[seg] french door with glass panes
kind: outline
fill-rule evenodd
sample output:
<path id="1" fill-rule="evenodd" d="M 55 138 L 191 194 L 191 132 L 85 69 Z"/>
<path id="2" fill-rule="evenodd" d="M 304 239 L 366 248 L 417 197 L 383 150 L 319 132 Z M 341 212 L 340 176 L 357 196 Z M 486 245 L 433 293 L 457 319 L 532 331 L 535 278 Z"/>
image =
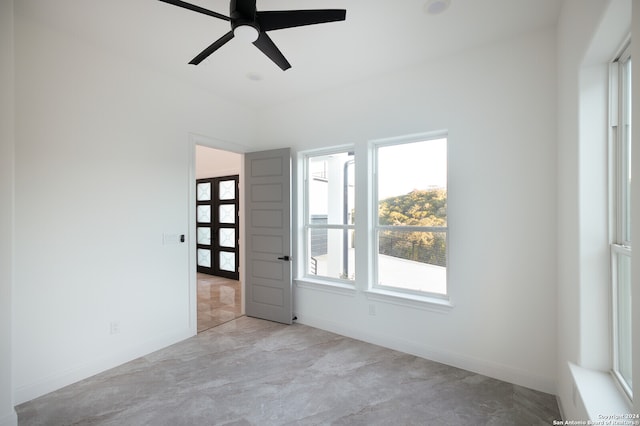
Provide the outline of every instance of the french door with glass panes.
<path id="1" fill-rule="evenodd" d="M 196 216 L 197 238 L 197 271 L 203 273 L 239 280 L 239 216 L 238 211 L 239 183 L 239 175 L 221 177 L 201 179 L 196 180 Z"/>

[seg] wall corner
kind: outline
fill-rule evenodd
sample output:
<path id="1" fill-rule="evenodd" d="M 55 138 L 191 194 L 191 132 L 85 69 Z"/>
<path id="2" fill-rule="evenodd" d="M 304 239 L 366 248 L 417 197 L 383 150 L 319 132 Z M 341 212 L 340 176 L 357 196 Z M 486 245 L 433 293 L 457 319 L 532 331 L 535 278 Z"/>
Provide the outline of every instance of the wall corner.
<path id="1" fill-rule="evenodd" d="M 17 415 L 14 408 L 9 413 L 3 416 L 0 416 L 0 426 L 17 426 L 18 424 L 18 420 Z"/>

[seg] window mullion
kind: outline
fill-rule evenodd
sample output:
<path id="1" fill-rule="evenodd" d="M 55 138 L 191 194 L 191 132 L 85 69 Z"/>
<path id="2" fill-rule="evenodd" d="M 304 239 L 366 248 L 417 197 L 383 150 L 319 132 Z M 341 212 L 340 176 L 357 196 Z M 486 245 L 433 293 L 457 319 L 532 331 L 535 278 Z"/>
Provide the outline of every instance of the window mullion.
<path id="1" fill-rule="evenodd" d="M 378 230 L 388 230 L 407 231 L 430 232 L 447 232 L 449 227 L 436 227 L 424 226 L 402 225 L 379 225 L 375 225 Z"/>
<path id="2" fill-rule="evenodd" d="M 306 227 L 310 229 L 331 229 L 346 230 L 355 229 L 355 224 L 307 224 Z"/>

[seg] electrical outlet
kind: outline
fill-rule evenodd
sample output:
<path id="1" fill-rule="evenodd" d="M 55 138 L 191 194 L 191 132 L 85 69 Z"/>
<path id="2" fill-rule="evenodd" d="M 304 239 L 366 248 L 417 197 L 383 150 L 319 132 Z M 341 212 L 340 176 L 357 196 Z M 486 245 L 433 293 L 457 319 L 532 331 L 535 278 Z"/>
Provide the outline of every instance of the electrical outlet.
<path id="1" fill-rule="evenodd" d="M 121 330 L 120 329 L 120 325 L 119 321 L 113 321 L 111 322 L 110 323 L 110 334 L 112 335 L 119 334 Z"/>
<path id="2" fill-rule="evenodd" d="M 375 316 L 376 314 L 376 306 L 373 304 L 369 304 L 369 315 L 371 316 Z"/>

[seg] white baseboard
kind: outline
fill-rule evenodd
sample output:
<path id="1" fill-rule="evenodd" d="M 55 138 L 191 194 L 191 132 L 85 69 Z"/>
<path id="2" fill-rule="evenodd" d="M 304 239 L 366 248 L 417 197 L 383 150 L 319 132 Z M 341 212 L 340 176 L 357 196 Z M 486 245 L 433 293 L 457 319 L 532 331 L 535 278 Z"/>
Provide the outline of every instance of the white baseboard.
<path id="1" fill-rule="evenodd" d="M 14 397 L 16 405 L 23 403 L 94 375 L 156 351 L 188 338 L 195 334 L 189 329 L 179 332 L 164 336 L 134 345 L 117 352 L 98 359 L 93 359 L 71 369 L 53 373 L 37 381 L 21 386 L 16 387 L 14 391 Z M 5 426 L 1 422 L 0 426 Z"/>
<path id="2" fill-rule="evenodd" d="M 561 399 L 557 394 L 556 399 L 561 417 L 562 418 L 557 420 L 566 420 L 566 417 L 562 403 Z"/>
<path id="3" fill-rule="evenodd" d="M 380 333 L 365 331 L 351 327 L 322 318 L 314 317 L 297 313 L 299 323 L 339 334 L 348 337 L 385 347 L 437 362 L 470 371 L 490 377 L 546 393 L 555 394 L 555 382 L 554 378 L 541 377 L 530 372 L 501 364 L 456 353 L 445 351 L 423 344 Z"/>
<path id="4" fill-rule="evenodd" d="M 8 413 L 5 413 L 1 415 L 0 416 L 0 426 L 17 426 L 18 422 L 17 415 L 14 409 L 10 409 L 12 410 Z"/>

